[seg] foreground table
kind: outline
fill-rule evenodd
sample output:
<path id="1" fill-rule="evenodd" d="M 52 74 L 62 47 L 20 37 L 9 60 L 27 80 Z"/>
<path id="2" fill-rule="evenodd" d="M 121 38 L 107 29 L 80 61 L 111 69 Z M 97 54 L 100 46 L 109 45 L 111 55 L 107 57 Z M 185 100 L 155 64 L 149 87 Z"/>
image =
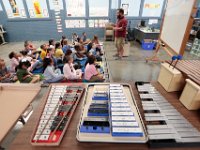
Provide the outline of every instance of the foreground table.
<path id="1" fill-rule="evenodd" d="M 14 84 L 0 84 L 0 144 L 4 138 L 7 134 L 12 128 L 16 123 L 26 109 L 32 101 L 35 96 L 36 96 L 40 89 L 40 86 L 27 84 L 27 85 L 22 84 L 18 85 Z"/>
<path id="2" fill-rule="evenodd" d="M 77 126 L 79 122 L 81 112 L 82 108 L 82 104 L 83 100 L 80 102 L 72 119 L 68 129 L 59 147 L 35 147 L 30 144 L 31 135 L 32 135 L 34 128 L 36 124 L 44 103 L 45 103 L 44 98 L 41 102 L 40 106 L 38 108 L 33 114 L 25 126 L 22 130 L 17 136 L 14 141 L 10 146 L 10 150 L 41 150 L 52 149 L 67 150 L 65 149 L 74 150 L 87 150 L 91 149 L 100 150 L 104 149 L 117 150 L 122 150 L 120 149 L 127 150 L 134 150 L 132 149 L 139 150 L 146 150 L 151 148 L 148 148 L 148 144 L 121 144 L 99 143 L 80 143 L 76 140 Z M 198 129 L 200 130 L 199 111 L 189 111 L 178 101 L 178 97 L 177 93 L 169 94 L 156 82 L 154 85 L 167 100 L 181 113 Z M 133 92 L 139 108 L 142 115 L 142 108 L 141 103 L 139 100 L 139 96 L 133 82 L 131 83 L 133 91 Z M 173 148 L 162 148 L 165 149 L 169 149 L 171 150 Z M 181 148 L 184 149 L 192 149 L 190 148 Z M 195 150 L 200 149 L 198 148 L 194 148 Z"/>

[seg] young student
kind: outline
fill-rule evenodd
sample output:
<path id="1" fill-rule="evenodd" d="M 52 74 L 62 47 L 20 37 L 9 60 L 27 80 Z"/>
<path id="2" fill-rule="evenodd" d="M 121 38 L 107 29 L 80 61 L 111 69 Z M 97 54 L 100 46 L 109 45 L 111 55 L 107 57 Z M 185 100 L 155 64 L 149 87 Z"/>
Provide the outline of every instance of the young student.
<path id="1" fill-rule="evenodd" d="M 42 61 L 46 56 L 47 54 L 47 45 L 45 44 L 43 44 L 40 46 L 41 50 L 40 57 Z"/>
<path id="2" fill-rule="evenodd" d="M 78 39 L 80 39 L 76 33 L 73 33 L 72 36 L 72 44 L 75 45 L 78 41 Z"/>
<path id="3" fill-rule="evenodd" d="M 82 45 L 78 44 L 74 46 L 75 51 L 74 60 L 78 59 L 85 58 L 85 54 L 84 56 L 85 51 L 83 50 L 81 50 L 81 46 Z"/>
<path id="4" fill-rule="evenodd" d="M 86 42 L 87 38 L 86 32 L 83 32 L 81 38 L 82 42 Z"/>
<path id="5" fill-rule="evenodd" d="M 9 55 L 10 61 L 10 72 L 15 73 L 16 72 L 16 68 L 19 64 L 19 60 L 18 56 L 15 52 L 11 52 Z"/>
<path id="6" fill-rule="evenodd" d="M 96 60 L 95 56 L 92 55 L 88 57 L 88 64 L 86 66 L 85 70 L 84 79 L 88 81 L 89 82 L 102 82 L 104 81 L 103 76 L 103 74 L 100 74 L 97 70 L 95 66 L 95 62 Z"/>
<path id="7" fill-rule="evenodd" d="M 66 38 L 66 36 L 64 34 L 61 39 L 61 44 L 63 48 L 64 45 L 64 41 Z"/>
<path id="8" fill-rule="evenodd" d="M 67 51 L 70 50 L 70 45 L 69 47 L 67 39 L 64 39 L 63 42 L 63 48 L 62 49 L 64 54 L 66 54 Z"/>
<path id="9" fill-rule="evenodd" d="M 62 59 L 64 55 L 64 54 L 61 48 L 61 46 L 60 42 L 57 42 L 55 46 L 55 56 L 58 60 L 59 58 Z"/>
<path id="10" fill-rule="evenodd" d="M 97 35 L 94 35 L 92 42 L 93 43 L 96 45 L 96 50 L 100 52 L 100 54 L 102 54 L 101 49 L 101 48 L 98 37 Z"/>
<path id="11" fill-rule="evenodd" d="M 101 52 L 97 51 L 96 47 L 97 48 L 95 44 L 93 43 L 92 42 L 92 46 L 90 50 L 89 49 L 89 53 L 90 53 L 95 56 L 96 60 L 98 61 L 102 61 L 102 59 L 100 55 L 100 53 Z"/>
<path id="12" fill-rule="evenodd" d="M 28 71 L 28 69 L 31 65 L 31 64 L 28 60 L 24 59 L 23 59 L 19 62 L 19 66 L 17 68 L 17 77 L 21 84 L 22 83 L 35 83 L 39 81 L 40 81 L 40 76 L 38 75 L 34 75 Z"/>
<path id="13" fill-rule="evenodd" d="M 55 48 L 48 47 L 50 48 L 47 49 L 47 53 L 46 58 L 51 58 L 52 59 L 54 63 L 54 67 L 57 68 L 57 60 L 54 56 L 55 52 Z"/>
<path id="14" fill-rule="evenodd" d="M 23 49 L 29 53 L 27 53 L 30 57 L 36 50 L 36 49 L 30 41 L 26 40 L 24 43 L 24 48 L 26 49 Z"/>
<path id="15" fill-rule="evenodd" d="M 27 55 L 27 51 L 24 51 L 24 50 L 20 52 L 22 54 L 22 58 L 21 56 L 20 60 L 24 59 L 28 60 L 31 64 L 31 65 L 28 69 L 31 73 L 34 69 L 38 69 L 42 67 L 42 62 L 41 62 L 38 60 L 34 59 L 31 57 Z"/>
<path id="16" fill-rule="evenodd" d="M 63 73 L 62 75 L 60 69 L 56 69 L 55 71 L 54 66 L 54 64 L 52 59 L 50 58 L 45 58 L 43 62 L 43 66 L 44 72 L 43 74 L 45 79 L 44 82 L 45 83 L 56 83 L 62 81 L 64 78 Z"/>
<path id="17" fill-rule="evenodd" d="M 54 39 L 50 39 L 49 42 L 49 47 L 54 47 L 55 49 L 55 40 Z"/>
<path id="18" fill-rule="evenodd" d="M 82 71 L 79 69 L 75 70 L 73 62 L 73 58 L 69 56 L 65 57 L 63 61 L 64 61 L 64 63 L 63 72 L 66 79 L 70 80 L 81 79 L 82 75 Z"/>
<path id="19" fill-rule="evenodd" d="M 0 59 L 0 83 L 11 83 L 17 80 L 17 77 L 13 74 L 10 73 L 7 68 L 3 59 Z"/>

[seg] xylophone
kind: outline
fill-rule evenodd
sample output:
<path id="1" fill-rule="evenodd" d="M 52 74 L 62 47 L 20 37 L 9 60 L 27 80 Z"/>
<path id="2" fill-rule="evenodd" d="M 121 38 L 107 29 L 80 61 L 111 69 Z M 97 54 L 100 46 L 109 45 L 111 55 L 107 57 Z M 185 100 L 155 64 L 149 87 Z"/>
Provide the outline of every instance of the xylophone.
<path id="1" fill-rule="evenodd" d="M 150 147 L 171 147 L 192 146 L 200 146 L 200 132 L 189 123 L 173 106 L 156 90 L 154 86 L 147 82 L 136 82 L 136 86 L 142 103 L 146 125 L 149 141 L 148 140 Z"/>
<path id="2" fill-rule="evenodd" d="M 147 141 L 146 134 L 140 115 L 133 96 L 129 85 L 123 84 L 113 84 L 103 83 L 101 84 L 89 84 L 87 89 L 86 98 L 85 96 L 84 106 L 81 117 L 78 127 L 77 137 L 78 141 L 85 142 L 112 142 L 119 143 L 117 142 L 124 143 L 144 143 Z"/>
<path id="3" fill-rule="evenodd" d="M 199 85 L 200 85 L 200 60 L 180 60 L 180 61 L 172 63 L 172 66 L 176 65 L 175 66 L 175 68 L 182 72 L 183 73 L 188 77 Z M 170 63 L 169 61 L 168 63 Z"/>
<path id="4" fill-rule="evenodd" d="M 55 84 L 50 87 L 48 95 L 46 99 L 46 102 L 40 117 L 31 139 L 31 144 L 37 146 L 55 146 L 59 145 L 69 124 L 75 109 L 84 92 L 84 88 L 83 86 L 63 85 L 57 85 Z"/>

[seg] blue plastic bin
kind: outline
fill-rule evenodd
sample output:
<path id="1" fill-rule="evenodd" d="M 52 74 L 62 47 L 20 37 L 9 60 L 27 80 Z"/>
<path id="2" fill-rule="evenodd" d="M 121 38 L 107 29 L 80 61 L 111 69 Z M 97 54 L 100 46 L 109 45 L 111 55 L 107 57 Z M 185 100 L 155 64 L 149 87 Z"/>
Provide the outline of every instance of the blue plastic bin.
<path id="1" fill-rule="evenodd" d="M 142 41 L 142 49 L 147 50 L 153 50 L 156 44 L 155 42 L 148 42 Z"/>

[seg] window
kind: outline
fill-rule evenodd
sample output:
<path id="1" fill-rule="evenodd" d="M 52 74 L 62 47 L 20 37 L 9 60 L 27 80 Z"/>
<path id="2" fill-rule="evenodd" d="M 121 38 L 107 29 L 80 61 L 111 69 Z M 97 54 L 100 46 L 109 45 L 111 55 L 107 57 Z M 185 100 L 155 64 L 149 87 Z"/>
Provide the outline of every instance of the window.
<path id="1" fill-rule="evenodd" d="M 4 7 L 5 7 L 8 18 L 26 18 L 26 13 L 24 8 L 23 1 L 21 0 L 3 0 Z"/>
<path id="2" fill-rule="evenodd" d="M 89 22 L 89 27 L 92 28 L 101 28 L 105 27 L 105 24 L 109 22 L 107 19 L 97 19 L 93 20 L 89 20 L 88 24 Z"/>
<path id="3" fill-rule="evenodd" d="M 26 5 L 27 3 L 28 11 L 31 19 L 32 18 L 49 18 L 49 15 L 47 5 L 46 0 L 26 0 Z"/>
<path id="4" fill-rule="evenodd" d="M 86 16 L 85 9 L 85 0 L 66 0 L 67 17 L 84 17 Z"/>
<path id="5" fill-rule="evenodd" d="M 86 23 L 85 20 L 81 19 L 83 20 L 65 20 L 66 28 L 85 28 L 86 27 Z"/>
<path id="6" fill-rule="evenodd" d="M 161 15 L 164 2 L 164 0 L 146 0 L 144 1 L 143 10 L 142 17 L 160 17 Z"/>
<path id="7" fill-rule="evenodd" d="M 0 2 L 0 11 L 4 11 L 3 10 Z"/>
<path id="8" fill-rule="evenodd" d="M 134 17 L 138 17 L 139 15 L 140 8 L 141 2 L 141 0 L 121 0 L 121 8 L 123 8 L 126 10 L 124 11 L 127 16 Z"/>
<path id="9" fill-rule="evenodd" d="M 108 17 L 109 7 L 109 0 L 89 0 L 89 16 L 92 17 Z"/>

